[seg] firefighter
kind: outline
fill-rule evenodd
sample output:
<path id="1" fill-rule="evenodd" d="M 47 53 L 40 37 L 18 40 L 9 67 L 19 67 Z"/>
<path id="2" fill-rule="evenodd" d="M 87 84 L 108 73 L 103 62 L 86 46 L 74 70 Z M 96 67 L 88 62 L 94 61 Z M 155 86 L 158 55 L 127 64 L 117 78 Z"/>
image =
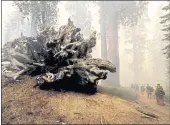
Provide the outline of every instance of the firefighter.
<path id="1" fill-rule="evenodd" d="M 135 86 L 135 91 L 138 92 L 139 92 L 139 85 L 137 83 Z"/>
<path id="2" fill-rule="evenodd" d="M 153 95 L 154 89 L 154 87 L 150 86 L 150 89 L 151 97 L 155 98 L 154 97 L 154 93 Z"/>
<path id="3" fill-rule="evenodd" d="M 144 95 L 145 90 L 145 86 L 142 84 L 140 87 L 141 94 Z"/>
<path id="4" fill-rule="evenodd" d="M 152 87 L 148 84 L 147 83 L 146 89 L 147 95 L 150 100 L 151 98 L 151 96 L 154 90 L 153 87 Z"/>
<path id="5" fill-rule="evenodd" d="M 146 91 L 148 99 L 149 97 L 149 84 L 146 85 Z"/>
<path id="6" fill-rule="evenodd" d="M 158 106 L 159 105 L 163 105 L 161 106 L 165 105 L 164 102 L 163 98 L 165 94 L 165 93 L 162 87 L 158 81 L 155 91 L 155 94 Z"/>

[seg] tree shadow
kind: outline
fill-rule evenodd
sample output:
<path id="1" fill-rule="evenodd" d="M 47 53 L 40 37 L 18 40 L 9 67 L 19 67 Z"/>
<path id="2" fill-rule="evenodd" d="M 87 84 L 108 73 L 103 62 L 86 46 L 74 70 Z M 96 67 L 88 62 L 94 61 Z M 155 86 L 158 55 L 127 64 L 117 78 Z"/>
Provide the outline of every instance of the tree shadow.
<path id="1" fill-rule="evenodd" d="M 79 79 L 73 78 L 72 79 L 68 78 L 66 79 L 64 79 L 58 82 L 46 83 L 44 83 L 38 86 L 41 90 L 47 90 L 45 91 L 51 90 L 60 92 L 63 91 L 69 92 L 70 91 L 78 93 L 81 93 L 90 95 L 94 95 L 97 91 L 97 85 L 92 84 L 94 83 L 83 84 L 83 81 Z"/>

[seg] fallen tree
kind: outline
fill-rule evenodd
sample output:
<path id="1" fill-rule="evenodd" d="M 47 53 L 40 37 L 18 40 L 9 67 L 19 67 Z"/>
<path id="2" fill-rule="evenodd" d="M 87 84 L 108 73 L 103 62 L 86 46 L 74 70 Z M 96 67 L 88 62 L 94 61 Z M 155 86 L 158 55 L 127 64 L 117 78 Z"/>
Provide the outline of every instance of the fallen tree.
<path id="1" fill-rule="evenodd" d="M 51 27 L 44 29 L 40 34 L 35 37 L 25 37 L 23 36 L 15 40 L 4 45 L 2 50 L 3 56 L 2 60 L 4 65 L 3 66 L 3 74 L 7 77 L 13 77 L 14 80 L 20 79 L 24 76 L 41 75 L 37 78 L 37 82 L 36 86 L 42 87 L 45 83 L 48 87 L 49 83 L 53 83 L 57 84 L 64 80 L 66 82 L 73 82 L 70 84 L 77 84 L 85 86 L 88 85 L 96 88 L 99 79 L 107 79 L 107 70 L 111 72 L 116 72 L 115 66 L 109 61 L 96 58 L 96 59 L 91 56 L 92 49 L 96 44 L 96 32 L 93 32 L 89 39 L 84 39 L 82 34 L 80 33 L 81 29 L 74 26 L 73 22 L 69 18 L 68 24 L 60 27 L 58 31 Z M 9 76 L 9 69 L 14 74 Z"/>

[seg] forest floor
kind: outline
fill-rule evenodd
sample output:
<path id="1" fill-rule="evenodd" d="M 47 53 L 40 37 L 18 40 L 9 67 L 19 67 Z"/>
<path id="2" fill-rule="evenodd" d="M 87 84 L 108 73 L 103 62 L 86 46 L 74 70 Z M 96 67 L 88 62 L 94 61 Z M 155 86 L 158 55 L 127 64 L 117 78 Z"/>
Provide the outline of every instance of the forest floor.
<path id="1" fill-rule="evenodd" d="M 125 124 L 170 124 L 170 108 L 168 105 L 162 106 L 157 105 L 154 99 L 149 100 L 145 96 L 139 95 L 138 100 L 134 101 L 127 101 L 112 95 L 106 94 L 97 93 L 93 95 L 89 95 L 80 93 L 70 92 L 63 92 L 49 91 L 41 90 L 37 88 L 33 88 L 35 78 L 29 79 L 21 83 L 13 84 L 9 84 L 2 87 L 2 124 L 59 124 L 63 123 L 68 124 Z M 143 118 L 142 115 L 137 109 L 146 110 L 147 112 L 151 112 L 158 116 L 158 118 Z"/>

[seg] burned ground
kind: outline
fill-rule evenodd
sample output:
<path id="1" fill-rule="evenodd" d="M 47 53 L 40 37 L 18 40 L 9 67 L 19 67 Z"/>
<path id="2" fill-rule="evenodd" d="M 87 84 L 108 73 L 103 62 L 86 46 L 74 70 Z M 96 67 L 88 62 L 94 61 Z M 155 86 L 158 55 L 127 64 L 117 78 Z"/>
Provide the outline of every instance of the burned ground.
<path id="1" fill-rule="evenodd" d="M 130 102 L 119 98 L 112 95 L 97 93 L 93 95 L 88 95 L 83 93 L 63 91 L 61 92 L 49 90 L 41 90 L 37 88 L 33 88 L 35 82 L 35 78 L 15 84 L 9 84 L 2 88 L 2 123 L 17 124 L 55 124 L 65 122 L 63 123 L 72 124 L 103 124 L 107 123 L 114 124 L 144 124 L 148 124 L 169 123 L 168 114 L 168 108 L 164 106 L 166 113 L 162 113 L 155 110 L 154 111 L 149 107 L 147 107 L 143 104 L 138 104 L 134 102 Z M 146 118 L 141 117 L 142 114 L 136 110 L 137 107 L 144 108 L 149 111 L 156 113 L 159 117 L 158 119 Z"/>

